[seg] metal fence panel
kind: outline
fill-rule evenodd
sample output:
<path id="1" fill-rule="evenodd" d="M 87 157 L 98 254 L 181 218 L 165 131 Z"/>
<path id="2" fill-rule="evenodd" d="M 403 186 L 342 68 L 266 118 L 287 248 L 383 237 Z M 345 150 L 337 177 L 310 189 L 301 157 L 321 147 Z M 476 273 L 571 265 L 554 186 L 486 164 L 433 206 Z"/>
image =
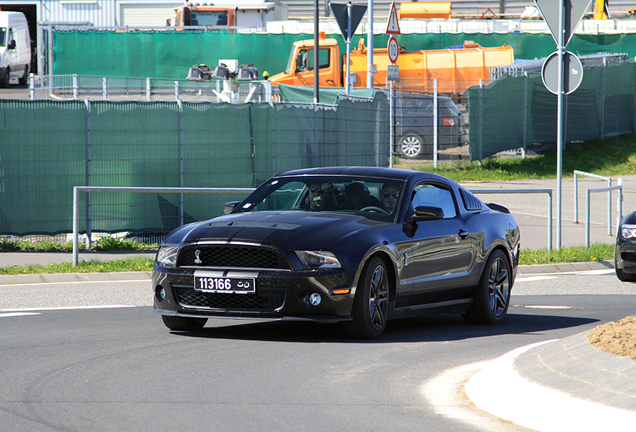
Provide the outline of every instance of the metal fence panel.
<path id="1" fill-rule="evenodd" d="M 388 147 L 379 145 L 388 141 L 388 127 L 382 126 L 378 112 L 387 112 L 386 96 L 381 94 L 377 97 L 341 101 L 340 105 L 274 104 L 224 104 L 187 102 L 35 101 L 0 100 L 0 111 L 4 117 L 0 143 L 0 235 L 62 235 L 62 240 L 71 230 L 72 189 L 76 186 L 162 187 L 256 187 L 274 173 L 289 169 L 333 165 L 388 166 Z M 225 201 L 244 198 L 244 194 L 211 195 L 168 193 L 146 194 L 88 194 L 82 196 L 80 229 L 90 235 L 105 232 L 139 237 L 145 240 L 159 237 L 180 224 L 222 214 Z"/>
<path id="2" fill-rule="evenodd" d="M 470 87 L 466 92 L 470 122 L 469 142 L 471 159 L 480 160 L 502 151 L 528 147 L 535 143 L 556 143 L 557 97 L 546 89 L 538 73 L 515 78 L 507 76 L 483 86 Z M 565 142 L 580 141 L 633 132 L 634 122 L 634 62 L 624 64 L 585 69 L 582 83 L 578 89 L 565 97 Z"/>

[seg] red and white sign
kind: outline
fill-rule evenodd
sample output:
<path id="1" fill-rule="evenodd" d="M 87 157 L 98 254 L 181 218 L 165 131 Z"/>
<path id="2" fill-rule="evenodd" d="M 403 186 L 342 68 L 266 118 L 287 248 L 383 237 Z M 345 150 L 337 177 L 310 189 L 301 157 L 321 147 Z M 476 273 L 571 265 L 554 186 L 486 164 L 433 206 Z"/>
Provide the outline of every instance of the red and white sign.
<path id="1" fill-rule="evenodd" d="M 391 35 L 389 38 L 387 49 L 389 59 L 392 64 L 395 64 L 397 61 L 399 50 L 397 39 L 395 36 Z"/>
<path id="2" fill-rule="evenodd" d="M 392 3 L 385 33 L 393 35 L 400 35 L 401 33 L 399 26 L 399 23 L 395 6 L 395 2 Z"/>

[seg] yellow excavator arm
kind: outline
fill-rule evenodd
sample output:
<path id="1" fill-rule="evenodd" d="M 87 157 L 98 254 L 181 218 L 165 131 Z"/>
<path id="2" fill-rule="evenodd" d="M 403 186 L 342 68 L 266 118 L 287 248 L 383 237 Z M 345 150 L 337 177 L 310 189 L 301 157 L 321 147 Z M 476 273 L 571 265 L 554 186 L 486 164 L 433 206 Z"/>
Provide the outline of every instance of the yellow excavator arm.
<path id="1" fill-rule="evenodd" d="M 593 18 L 596 20 L 604 20 L 610 18 L 608 6 L 608 0 L 595 0 L 594 7 Z"/>

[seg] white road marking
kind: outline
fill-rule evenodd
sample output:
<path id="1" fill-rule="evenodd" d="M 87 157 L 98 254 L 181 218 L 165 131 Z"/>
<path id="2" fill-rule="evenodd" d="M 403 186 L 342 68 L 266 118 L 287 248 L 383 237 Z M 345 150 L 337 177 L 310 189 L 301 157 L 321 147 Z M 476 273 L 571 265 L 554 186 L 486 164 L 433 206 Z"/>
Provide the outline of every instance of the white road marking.
<path id="1" fill-rule="evenodd" d="M 631 430 L 636 422 L 636 413 L 589 402 L 531 382 L 520 376 L 514 369 L 514 359 L 523 353 L 535 347 L 553 341 L 546 341 L 516 349 L 489 363 L 466 383 L 465 390 L 467 395 L 479 408 L 496 416 L 530 429 L 542 432 L 559 432 L 566 431 L 597 432 L 601 430 Z"/>
<path id="2" fill-rule="evenodd" d="M 493 423 L 499 421 L 491 417 L 482 414 L 468 403 L 463 392 L 463 383 L 467 381 L 470 377 L 483 368 L 489 362 L 478 362 L 447 370 L 434 377 L 423 384 L 420 389 L 420 392 L 425 398 L 436 414 L 445 416 L 445 417 L 465 422 L 484 430 L 490 432 L 497 429 Z"/>
<path id="3" fill-rule="evenodd" d="M 0 313 L 0 318 L 9 317 L 25 316 L 34 315 L 40 315 L 40 313 L 19 312 L 13 312 L 15 313 Z"/>
<path id="4" fill-rule="evenodd" d="M 101 309 L 124 308 L 133 308 L 137 306 L 131 305 L 102 305 L 100 306 L 80 306 L 58 307 L 27 308 L 5 309 L 0 309 L 0 313 L 20 313 L 24 312 L 45 311 L 73 310 L 80 310 Z"/>
<path id="5" fill-rule="evenodd" d="M 515 278 L 515 283 L 520 282 L 540 281 L 543 280 L 557 279 L 559 277 L 555 276 L 534 276 L 530 277 L 519 277 Z"/>
<path id="6" fill-rule="evenodd" d="M 606 269 L 602 270 L 591 270 L 587 271 L 577 272 L 574 274 L 586 276 L 591 276 L 608 274 L 612 274 L 616 273 L 614 269 Z"/>
<path id="7" fill-rule="evenodd" d="M 92 284 L 115 283 L 145 283 L 150 281 L 151 279 L 149 276 L 147 280 L 143 279 L 121 280 L 91 280 L 79 281 L 53 282 L 45 282 L 45 281 L 29 283 L 11 284 L 0 284 L 1 288 L 8 287 L 37 286 L 67 285 L 84 284 Z"/>

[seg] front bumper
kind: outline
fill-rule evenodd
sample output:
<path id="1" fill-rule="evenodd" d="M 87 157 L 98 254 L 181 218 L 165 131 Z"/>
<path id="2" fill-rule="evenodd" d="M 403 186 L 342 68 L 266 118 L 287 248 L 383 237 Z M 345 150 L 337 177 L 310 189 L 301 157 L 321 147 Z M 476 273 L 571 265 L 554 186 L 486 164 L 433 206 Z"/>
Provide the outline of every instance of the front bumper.
<path id="1" fill-rule="evenodd" d="M 278 320 L 287 320 L 292 319 L 318 321 L 341 321 L 351 319 L 351 312 L 355 291 L 352 284 L 355 276 L 355 269 L 335 269 L 292 271 L 255 271 L 249 276 L 255 278 L 256 292 L 252 294 L 209 293 L 194 289 L 194 270 L 188 269 L 155 267 L 152 280 L 155 312 L 162 315 L 205 318 L 210 317 L 271 319 Z M 311 306 L 307 300 L 310 293 L 318 293 L 322 300 L 319 306 Z"/>
<path id="2" fill-rule="evenodd" d="M 620 235 L 618 236 L 615 248 L 615 262 L 616 268 L 625 272 L 626 273 L 636 273 L 636 241 L 624 239 Z"/>

